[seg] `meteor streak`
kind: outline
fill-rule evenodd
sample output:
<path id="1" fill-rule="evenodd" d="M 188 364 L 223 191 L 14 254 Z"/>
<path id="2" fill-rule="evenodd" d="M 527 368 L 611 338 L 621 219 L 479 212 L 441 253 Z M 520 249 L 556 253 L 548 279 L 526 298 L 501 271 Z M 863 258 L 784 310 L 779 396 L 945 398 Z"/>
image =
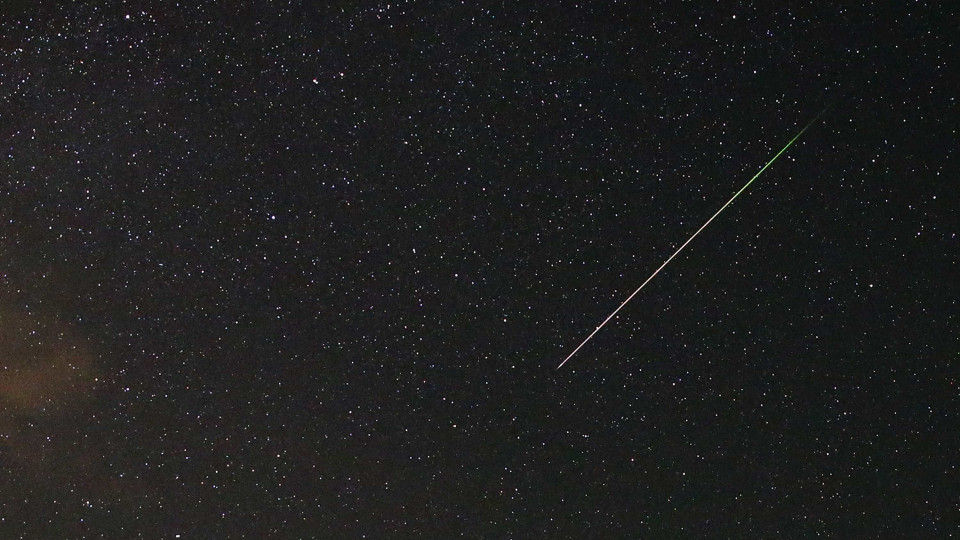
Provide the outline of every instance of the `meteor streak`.
<path id="1" fill-rule="evenodd" d="M 666 266 L 723 211 L 742 193 L 778 158 L 810 127 L 827 111 L 826 107 L 808 123 L 777 153 L 738 191 L 712 216 L 695 232 L 621 304 L 598 326 L 560 363 L 557 369 L 562 367 L 601 329 L 628 303 Z"/>

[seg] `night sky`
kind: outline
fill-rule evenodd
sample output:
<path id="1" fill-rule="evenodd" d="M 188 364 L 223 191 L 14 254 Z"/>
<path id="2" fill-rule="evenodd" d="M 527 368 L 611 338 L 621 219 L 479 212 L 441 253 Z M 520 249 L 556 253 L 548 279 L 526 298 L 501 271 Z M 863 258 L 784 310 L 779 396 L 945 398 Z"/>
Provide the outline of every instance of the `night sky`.
<path id="1" fill-rule="evenodd" d="M 0 539 L 88 538 L 943 538 L 956 533 L 960 511 L 960 223 L 957 192 L 958 136 L 956 6 L 918 3 L 842 8 L 815 1 L 810 5 L 605 2 L 324 2 L 263 3 L 5 3 L 0 15 Z M 810 120 L 828 105 L 830 109 L 561 370 L 561 360 Z"/>

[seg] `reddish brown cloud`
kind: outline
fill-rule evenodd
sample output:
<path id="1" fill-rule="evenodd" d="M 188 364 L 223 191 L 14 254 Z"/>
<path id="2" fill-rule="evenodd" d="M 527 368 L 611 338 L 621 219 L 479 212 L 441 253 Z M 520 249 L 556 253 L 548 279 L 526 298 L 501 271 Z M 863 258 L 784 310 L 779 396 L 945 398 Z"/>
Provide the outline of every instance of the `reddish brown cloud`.
<path id="1" fill-rule="evenodd" d="M 76 484 L 92 469 L 88 464 L 95 452 L 89 452 L 83 436 L 84 426 L 89 420 L 94 387 L 97 378 L 93 353 L 84 341 L 71 327 L 52 318 L 0 306 L 0 451 L 10 458 L 13 465 L 25 479 L 55 489 L 65 483 Z"/>
<path id="2" fill-rule="evenodd" d="M 0 405 L 3 409 L 2 418 L 14 415 L 55 413 L 71 407 L 90 398 L 95 380 L 92 355 L 86 345 L 70 328 L 63 324 L 7 309 L 0 309 Z"/>

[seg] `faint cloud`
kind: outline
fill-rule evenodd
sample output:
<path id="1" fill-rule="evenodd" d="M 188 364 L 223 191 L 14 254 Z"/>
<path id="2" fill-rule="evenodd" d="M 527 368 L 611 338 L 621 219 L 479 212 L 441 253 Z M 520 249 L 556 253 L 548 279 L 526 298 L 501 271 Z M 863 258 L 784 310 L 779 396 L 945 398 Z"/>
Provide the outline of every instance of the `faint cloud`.
<path id="1" fill-rule="evenodd" d="M 18 476 L 36 485 L 56 490 L 63 486 L 90 479 L 98 469 L 89 465 L 98 460 L 98 454 L 86 441 L 84 435 L 97 378 L 94 357 L 88 345 L 72 327 L 55 319 L 0 305 L 0 453 L 8 457 Z"/>
<path id="2" fill-rule="evenodd" d="M 44 414 L 62 412 L 90 398 L 96 381 L 93 357 L 85 343 L 66 325 L 53 321 L 44 321 L 39 317 L 0 308 L 0 408 L 0 416 Z"/>

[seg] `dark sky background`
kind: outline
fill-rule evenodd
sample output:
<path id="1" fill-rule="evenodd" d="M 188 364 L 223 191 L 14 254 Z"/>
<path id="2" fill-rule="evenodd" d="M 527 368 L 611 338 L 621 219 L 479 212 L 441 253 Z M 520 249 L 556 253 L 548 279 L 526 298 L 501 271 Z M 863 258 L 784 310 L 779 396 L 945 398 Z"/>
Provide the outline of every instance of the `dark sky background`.
<path id="1" fill-rule="evenodd" d="M 792 4 L 457 2 L 267 3 L 3 3 L 0 24 L 0 538 L 92 538 L 942 538 L 956 532 L 960 475 L 958 143 L 956 9 L 951 3 L 852 7 Z M 829 104 L 829 111 L 560 371 L 560 361 L 807 122 Z"/>

